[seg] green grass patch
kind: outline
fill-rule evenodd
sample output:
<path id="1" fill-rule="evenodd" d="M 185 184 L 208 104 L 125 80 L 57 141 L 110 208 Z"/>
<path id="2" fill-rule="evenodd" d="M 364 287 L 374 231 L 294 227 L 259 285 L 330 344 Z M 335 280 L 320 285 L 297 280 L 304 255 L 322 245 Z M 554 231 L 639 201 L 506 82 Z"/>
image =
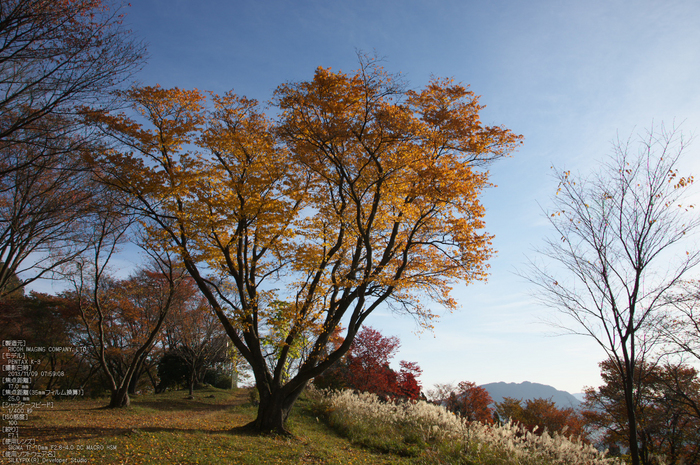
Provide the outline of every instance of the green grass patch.
<path id="1" fill-rule="evenodd" d="M 53 408 L 39 408 L 29 415 L 29 420 L 20 424 L 19 438 L 35 438 L 38 445 L 48 448 L 46 458 L 67 459 L 67 463 L 110 464 L 359 464 L 397 464 L 422 463 L 353 444 L 317 418 L 307 400 L 302 399 L 292 413 L 288 426 L 294 437 L 264 436 L 254 435 L 236 430 L 255 419 L 256 409 L 251 405 L 248 390 L 222 390 L 211 387 L 196 391 L 194 399 L 187 399 L 187 391 L 172 391 L 158 395 L 150 394 L 133 398 L 131 407 L 124 409 L 104 409 L 108 399 L 55 401 Z"/>
<path id="2" fill-rule="evenodd" d="M 257 416 L 248 390 L 223 390 L 210 387 L 197 391 L 191 400 L 183 390 L 135 397 L 129 409 L 105 409 L 108 399 L 55 401 L 53 408 L 39 408 L 30 414 L 30 419 L 20 425 L 19 438 L 35 438 L 37 445 L 47 448 L 35 463 L 54 459 L 67 460 L 60 463 L 109 464 L 350 464 L 551 465 L 574 464 L 598 465 L 615 463 L 587 452 L 564 438 L 523 438 L 515 429 L 468 426 L 442 408 L 425 404 L 382 403 L 372 396 L 344 393 L 331 396 L 313 390 L 299 399 L 286 425 L 293 436 L 255 435 L 242 428 Z"/>

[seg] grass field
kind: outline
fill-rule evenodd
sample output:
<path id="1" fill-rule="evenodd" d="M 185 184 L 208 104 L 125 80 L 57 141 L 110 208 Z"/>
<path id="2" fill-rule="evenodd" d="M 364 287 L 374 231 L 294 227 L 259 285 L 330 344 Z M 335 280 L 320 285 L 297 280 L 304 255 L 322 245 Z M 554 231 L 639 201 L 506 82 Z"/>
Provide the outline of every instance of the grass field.
<path id="1" fill-rule="evenodd" d="M 32 412 L 28 421 L 20 422 L 19 438 L 35 438 L 37 445 L 49 448 L 56 458 L 67 461 L 54 463 L 119 464 L 395 464 L 421 463 L 416 458 L 412 459 L 372 451 L 353 445 L 316 418 L 306 400 L 300 399 L 287 425 L 295 437 L 263 436 L 250 435 L 236 429 L 254 419 L 256 410 L 249 402 L 248 391 L 242 389 L 229 391 L 210 388 L 195 391 L 194 400 L 186 399 L 187 391 L 175 391 L 157 395 L 151 394 L 132 398 L 132 405 L 129 409 L 109 410 L 102 408 L 108 400 L 55 401 L 53 409 L 41 408 Z"/>
<path id="2" fill-rule="evenodd" d="M 287 425 L 293 436 L 255 435 L 242 427 L 255 418 L 256 410 L 250 403 L 250 391 L 208 388 L 195 391 L 195 398 L 189 398 L 184 390 L 134 397 L 130 409 L 106 410 L 107 400 L 54 401 L 52 408 L 36 408 L 20 426 L 19 438 L 36 440 L 36 448 L 15 451 L 19 455 L 28 451 L 33 455 L 30 460 L 20 461 L 4 458 L 5 463 L 132 464 L 404 464 L 461 465 L 619 465 L 621 461 L 606 457 L 589 444 L 554 433 L 533 434 L 517 424 L 489 425 L 464 420 L 440 406 L 423 402 L 383 401 L 373 394 L 344 391 L 327 392 L 309 388 L 297 402 Z M 18 412 L 3 408 L 3 414 Z M 12 437 L 5 430 L 3 439 Z"/>

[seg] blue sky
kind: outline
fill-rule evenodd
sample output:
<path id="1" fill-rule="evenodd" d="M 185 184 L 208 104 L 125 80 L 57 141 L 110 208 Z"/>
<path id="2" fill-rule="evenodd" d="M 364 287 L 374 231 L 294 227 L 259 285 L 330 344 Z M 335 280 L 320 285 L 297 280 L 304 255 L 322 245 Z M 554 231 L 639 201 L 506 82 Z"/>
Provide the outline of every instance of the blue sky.
<path id="1" fill-rule="evenodd" d="M 657 122 L 680 123 L 687 134 L 699 131 L 700 121 L 700 1 L 684 1 L 458 1 L 310 1 L 134 0 L 127 9 L 126 25 L 148 45 L 149 61 L 136 77 L 144 85 L 201 89 L 222 93 L 228 90 L 265 101 L 282 82 L 310 79 L 318 65 L 348 72 L 357 68 L 356 49 L 386 57 L 385 69 L 402 74 L 415 89 L 426 84 L 431 75 L 455 78 L 481 96 L 483 123 L 503 125 L 525 136 L 524 146 L 511 158 L 499 161 L 491 169 L 492 181 L 499 186 L 485 193 L 487 231 L 495 235 L 496 256 L 492 261 L 489 283 L 454 288 L 462 310 L 442 317 L 432 333 L 416 334 L 412 319 L 382 312 L 372 316 L 368 323 L 385 334 L 399 336 L 403 345 L 397 358 L 419 362 L 426 388 L 437 382 L 540 382 L 573 392 L 600 382 L 597 364 L 605 354 L 593 341 L 579 336 L 563 335 L 540 321 L 552 317 L 554 312 L 535 303 L 525 282 L 514 273 L 550 231 L 538 203 L 545 209 L 556 189 L 549 166 L 586 171 L 610 151 L 610 142 L 619 132 L 624 138 Z M 697 169 L 699 142 L 689 149 L 684 166 Z"/>

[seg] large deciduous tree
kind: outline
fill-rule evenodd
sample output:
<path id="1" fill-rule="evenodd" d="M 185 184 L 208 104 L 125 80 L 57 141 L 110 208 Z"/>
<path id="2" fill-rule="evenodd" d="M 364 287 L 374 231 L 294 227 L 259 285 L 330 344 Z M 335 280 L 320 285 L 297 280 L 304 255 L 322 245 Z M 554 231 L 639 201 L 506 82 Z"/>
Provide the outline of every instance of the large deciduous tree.
<path id="1" fill-rule="evenodd" d="M 76 0 L 66 1 L 44 0 L 5 0 L 0 5 L 0 143 L 3 149 L 12 144 L 28 144 L 41 147 L 46 142 L 52 140 L 51 133 L 56 136 L 56 125 L 42 125 L 46 116 L 74 114 L 76 105 L 94 105 L 106 96 L 106 92 L 128 79 L 143 60 L 143 47 L 132 39 L 129 32 L 122 27 L 122 14 L 107 1 L 97 0 Z M 0 158 L 0 175 L 18 167 L 5 166 L 5 156 Z M 66 129 L 66 119 L 58 126 Z"/>
<path id="2" fill-rule="evenodd" d="M 637 154 L 631 142 L 616 142 L 613 156 L 591 177 L 578 179 L 567 170 L 558 174 L 559 186 L 552 210 L 547 216 L 556 232 L 556 237 L 549 240 L 542 254 L 555 265 L 550 270 L 544 265 L 534 265 L 527 277 L 539 287 L 543 301 L 573 319 L 576 325 L 571 331 L 593 337 L 611 360 L 623 390 L 628 424 L 628 444 L 634 465 L 640 464 L 636 412 L 635 372 L 656 339 L 654 327 L 668 301 L 669 292 L 700 259 L 699 252 L 683 249 L 681 241 L 699 225 L 698 217 L 687 214 L 688 206 L 682 199 L 693 179 L 679 175 L 677 165 L 684 148 L 682 134 L 662 130 L 652 131 L 638 141 Z"/>
<path id="3" fill-rule="evenodd" d="M 143 49 L 122 26 L 120 8 L 111 8 L 109 0 L 3 0 L 0 4 L 0 296 L 13 290 L 7 285 L 15 273 L 27 283 L 48 275 L 82 251 L 82 243 L 75 234 L 85 216 L 91 194 L 83 166 L 80 162 L 81 153 L 95 141 L 77 117 L 80 107 L 86 105 L 106 107 L 113 98 L 108 93 L 130 78 L 142 61 Z"/>
<path id="4" fill-rule="evenodd" d="M 117 280 L 101 275 L 97 281 L 81 282 L 82 288 L 78 288 L 79 309 L 86 333 L 85 342 L 91 352 L 92 357 L 101 368 L 111 393 L 109 408 L 127 407 L 130 403 L 129 392 L 133 393 L 138 379 L 150 353 L 161 332 L 164 320 L 177 299 L 181 298 L 178 291 L 181 277 L 176 269 L 164 266 L 155 270 L 144 270 L 125 280 Z M 93 279 L 97 274 L 91 273 Z"/>
<path id="5" fill-rule="evenodd" d="M 457 307 L 449 293 L 452 283 L 485 279 L 491 237 L 483 231 L 483 208 L 477 196 L 488 183 L 483 166 L 514 151 L 521 138 L 505 128 L 480 123 L 478 98 L 463 86 L 436 78 L 423 90 L 413 92 L 371 60 L 362 58 L 359 71 L 349 74 L 319 68 L 311 81 L 285 84 L 276 89 L 273 103 L 279 111 L 277 123 L 268 120 L 255 101 L 232 94 L 212 96 L 213 108 L 208 110 L 202 92 L 151 88 L 135 89 L 124 95 L 147 125 L 123 114 L 92 113 L 89 117 L 113 137 L 114 146 L 97 157 L 104 181 L 139 199 L 139 209 L 160 226 L 152 234 L 167 237 L 221 321 L 230 339 L 252 368 L 260 397 L 258 417 L 250 426 L 260 431 L 283 431 L 288 412 L 308 382 L 338 361 L 348 350 L 365 319 L 383 304 L 411 314 L 426 327 L 434 316 L 429 300 L 449 309 Z M 276 361 L 268 363 L 269 334 L 276 334 Z M 344 328 L 344 342 L 333 348 L 329 342 L 341 323 Z M 288 372 L 289 358 L 303 353 L 293 373 Z M 281 313 L 277 300 L 288 302 Z"/>
<path id="6" fill-rule="evenodd" d="M 28 160 L 35 157 L 35 147 L 19 144 L 3 147 L 0 140 L 0 148 L 6 161 L 11 158 L 11 166 L 26 165 L 0 176 L 0 297 L 16 291 L 18 286 L 27 284 L 46 276 L 74 258 L 84 250 L 87 244 L 86 225 L 93 217 L 94 210 L 99 202 L 99 191 L 93 184 L 89 173 L 78 152 L 64 151 L 65 147 L 57 147 L 55 152 L 43 155 L 30 162 Z M 18 275 L 23 278 L 21 282 L 12 278 Z M 44 153 L 53 149 L 44 147 Z"/>
<path id="7" fill-rule="evenodd" d="M 180 285 L 186 273 L 168 252 L 153 243 L 144 244 L 143 249 L 151 258 L 152 269 L 144 270 L 127 280 L 119 280 L 109 276 L 109 264 L 120 246 L 132 234 L 138 219 L 125 213 L 116 196 L 108 209 L 101 211 L 96 222 L 99 227 L 93 232 L 89 247 L 84 254 L 72 261 L 71 267 L 64 271 L 74 286 L 74 293 L 79 313 L 85 329 L 85 344 L 102 370 L 111 394 L 109 408 L 129 407 L 130 403 L 129 391 L 132 387 L 132 379 L 137 376 L 161 332 L 166 316 L 177 300 L 183 298 Z"/>

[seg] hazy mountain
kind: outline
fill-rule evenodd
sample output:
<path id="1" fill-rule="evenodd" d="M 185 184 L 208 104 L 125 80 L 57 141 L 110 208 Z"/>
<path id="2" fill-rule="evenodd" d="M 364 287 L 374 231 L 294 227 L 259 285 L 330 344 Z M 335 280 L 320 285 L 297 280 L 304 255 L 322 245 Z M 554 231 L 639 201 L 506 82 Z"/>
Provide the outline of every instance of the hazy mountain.
<path id="1" fill-rule="evenodd" d="M 565 391 L 561 391 L 551 386 L 526 381 L 521 383 L 508 383 L 502 382 L 485 384 L 481 386 L 488 391 L 494 402 L 501 402 L 505 396 L 517 399 L 528 400 L 537 398 L 552 399 L 556 404 L 558 408 L 578 408 L 582 402 L 571 394 Z"/>

